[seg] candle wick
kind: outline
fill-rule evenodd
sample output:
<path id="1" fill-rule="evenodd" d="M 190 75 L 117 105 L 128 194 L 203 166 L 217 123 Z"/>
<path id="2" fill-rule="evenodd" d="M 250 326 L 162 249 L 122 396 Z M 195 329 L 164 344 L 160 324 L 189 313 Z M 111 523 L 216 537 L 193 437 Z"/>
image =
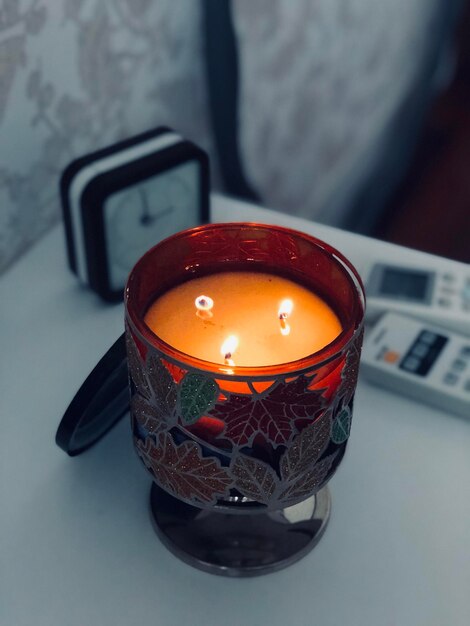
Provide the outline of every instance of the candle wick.
<path id="1" fill-rule="evenodd" d="M 285 330 L 290 327 L 289 326 L 286 320 L 288 316 L 285 314 L 280 314 L 279 316 L 281 331 Z"/>
<path id="2" fill-rule="evenodd" d="M 235 364 L 233 360 L 232 359 L 232 354 L 231 352 L 227 352 L 224 356 L 224 364 L 230 366 L 234 366 Z"/>
<path id="3" fill-rule="evenodd" d="M 279 315 L 280 327 L 280 331 L 283 336 L 286 336 L 290 334 L 290 326 L 287 321 L 288 315 L 285 313 L 280 313 Z"/>
<path id="4" fill-rule="evenodd" d="M 213 299 L 208 296 L 200 295 L 195 299 L 196 315 L 203 320 L 207 320 L 213 317 L 212 309 L 214 305 Z"/>
<path id="5" fill-rule="evenodd" d="M 232 356 L 236 349 L 238 345 L 238 339 L 235 335 L 231 335 L 224 341 L 221 347 L 221 354 L 224 360 L 224 365 L 234 366 L 234 363 L 232 359 Z"/>

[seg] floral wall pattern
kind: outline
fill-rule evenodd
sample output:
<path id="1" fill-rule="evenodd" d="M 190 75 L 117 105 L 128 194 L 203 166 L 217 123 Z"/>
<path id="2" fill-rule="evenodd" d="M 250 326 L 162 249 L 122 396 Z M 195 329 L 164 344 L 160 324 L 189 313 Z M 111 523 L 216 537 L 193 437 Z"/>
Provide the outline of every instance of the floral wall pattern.
<path id="1" fill-rule="evenodd" d="M 59 219 L 58 181 L 62 169 L 74 158 L 122 138 L 163 124 L 171 126 L 211 151 L 206 110 L 201 48 L 199 3 L 192 0 L 64 0 L 0 0 L 0 271 Z"/>
<path id="2" fill-rule="evenodd" d="M 241 76 L 240 95 L 240 145 L 246 173 L 266 204 L 293 214 L 339 225 L 353 192 L 366 176 L 378 150 L 387 148 L 379 143 L 392 115 L 413 86 L 428 46 L 434 45 L 433 28 L 439 15 L 440 0 L 236 0 L 233 5 L 236 30 L 239 40 Z"/>
<path id="3" fill-rule="evenodd" d="M 59 219 L 58 180 L 63 167 L 76 157 L 130 135 L 164 124 L 174 127 L 209 151 L 213 168 L 217 166 L 211 138 L 204 71 L 200 0 L 0 0 L 0 271 Z M 232 0 L 232 11 L 238 40 L 240 60 L 239 142 L 244 169 L 265 205 L 297 215 L 340 226 L 352 195 L 366 177 L 377 154 L 386 148 L 381 142 L 393 113 L 413 86 L 443 0 L 237 0 Z"/>

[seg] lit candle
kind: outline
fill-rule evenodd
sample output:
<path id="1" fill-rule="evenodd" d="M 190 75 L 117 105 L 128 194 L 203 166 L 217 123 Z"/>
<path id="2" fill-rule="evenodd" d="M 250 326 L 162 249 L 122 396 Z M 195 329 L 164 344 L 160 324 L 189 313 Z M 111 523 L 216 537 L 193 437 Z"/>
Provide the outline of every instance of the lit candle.
<path id="1" fill-rule="evenodd" d="M 221 354 L 224 359 L 224 364 L 231 366 L 234 366 L 235 364 L 232 358 L 234 352 L 238 346 L 238 339 L 235 335 L 231 335 L 222 343 L 221 350 Z"/>
<path id="2" fill-rule="evenodd" d="M 216 273 L 192 279 L 169 290 L 157 298 L 150 306 L 145 317 L 146 325 L 166 343 L 191 356 L 215 363 L 232 366 L 266 366 L 295 361 L 316 352 L 334 340 L 341 332 L 342 326 L 334 310 L 318 295 L 300 284 L 275 274 L 243 271 L 229 271 Z M 198 313 L 207 309 L 208 302 L 212 317 L 203 316 Z M 232 343 L 227 345 L 228 337 Z"/>
<path id="3" fill-rule="evenodd" d="M 292 312 L 293 308 L 293 301 L 290 299 L 286 299 L 281 302 L 279 310 L 278 315 L 280 322 L 280 330 L 282 335 L 286 336 L 290 334 L 290 326 L 287 321 L 287 319 Z"/>
<path id="4" fill-rule="evenodd" d="M 139 260 L 129 276 L 125 294 L 133 434 L 137 451 L 158 486 L 190 505 L 209 506 L 239 497 L 266 505 L 266 510 L 283 508 L 314 494 L 328 479 L 341 459 L 350 428 L 350 407 L 356 383 L 364 313 L 364 295 L 358 274 L 345 258 L 327 244 L 305 234 L 275 226 L 247 223 L 210 224 L 176 234 L 156 245 Z"/>

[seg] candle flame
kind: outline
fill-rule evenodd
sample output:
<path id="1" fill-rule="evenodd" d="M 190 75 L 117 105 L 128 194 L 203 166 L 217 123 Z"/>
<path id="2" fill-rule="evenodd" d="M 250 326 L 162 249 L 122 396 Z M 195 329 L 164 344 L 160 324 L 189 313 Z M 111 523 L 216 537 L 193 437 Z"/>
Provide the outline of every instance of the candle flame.
<path id="1" fill-rule="evenodd" d="M 221 353 L 224 359 L 225 364 L 231 366 L 235 365 L 232 359 L 233 354 L 237 348 L 239 343 L 238 338 L 234 335 L 230 335 L 222 344 L 221 349 Z"/>
<path id="2" fill-rule="evenodd" d="M 284 320 L 288 318 L 291 314 L 293 310 L 293 301 L 290 299 L 284 299 L 281 303 L 279 309 L 278 315 L 279 319 L 283 319 Z"/>
<path id="3" fill-rule="evenodd" d="M 208 296 L 200 295 L 195 299 L 196 315 L 204 319 L 209 319 L 213 316 L 212 310 L 214 303 L 213 299 Z"/>
<path id="4" fill-rule="evenodd" d="M 287 321 L 287 317 L 288 318 L 292 312 L 293 308 L 293 301 L 290 299 L 285 299 L 281 302 L 278 313 L 278 317 L 280 321 L 280 331 L 283 336 L 286 336 L 290 334 L 290 326 Z"/>

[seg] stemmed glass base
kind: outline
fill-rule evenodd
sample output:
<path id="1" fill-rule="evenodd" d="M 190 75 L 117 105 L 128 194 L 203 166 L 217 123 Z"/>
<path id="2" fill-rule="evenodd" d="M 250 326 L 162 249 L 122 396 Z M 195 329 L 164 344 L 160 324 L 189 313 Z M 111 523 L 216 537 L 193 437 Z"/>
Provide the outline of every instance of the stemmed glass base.
<path id="1" fill-rule="evenodd" d="M 268 512 L 259 510 L 247 513 L 246 509 L 239 515 L 234 508 L 200 509 L 176 499 L 153 483 L 150 498 L 151 516 L 156 532 L 166 547 L 180 559 L 197 568 L 215 574 L 232 577 L 249 577 L 277 571 L 294 563 L 307 554 L 317 544 L 324 532 L 330 515 L 331 501 L 329 490 L 325 487 L 303 502 L 282 510 Z"/>

